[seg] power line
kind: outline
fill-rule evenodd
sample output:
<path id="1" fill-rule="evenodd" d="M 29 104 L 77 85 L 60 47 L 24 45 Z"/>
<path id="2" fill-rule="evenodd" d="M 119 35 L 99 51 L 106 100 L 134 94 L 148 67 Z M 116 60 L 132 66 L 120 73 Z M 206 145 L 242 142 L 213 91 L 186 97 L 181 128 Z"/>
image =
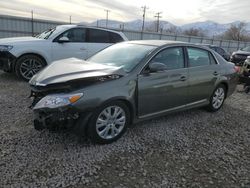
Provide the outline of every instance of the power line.
<path id="1" fill-rule="evenodd" d="M 156 29 L 157 27 L 156 32 L 160 31 L 159 30 L 159 19 L 163 17 L 159 15 L 163 13 L 162 12 L 158 12 L 157 11 L 156 16 L 153 16 L 157 18 L 157 24 Z"/>
<path id="2" fill-rule="evenodd" d="M 106 29 L 108 26 L 108 17 L 110 10 L 105 9 L 104 11 L 106 11 Z"/>
<path id="3" fill-rule="evenodd" d="M 144 30 L 144 25 L 146 13 L 146 9 L 148 9 L 148 7 L 144 6 L 140 8 L 144 9 L 143 10 L 143 18 L 142 29 L 142 33 Z"/>

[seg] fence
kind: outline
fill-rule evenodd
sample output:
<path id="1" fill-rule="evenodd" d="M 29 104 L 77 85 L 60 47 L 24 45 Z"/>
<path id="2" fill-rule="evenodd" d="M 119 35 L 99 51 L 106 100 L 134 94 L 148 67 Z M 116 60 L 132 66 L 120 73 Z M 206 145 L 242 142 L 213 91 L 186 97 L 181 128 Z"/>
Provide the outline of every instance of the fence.
<path id="1" fill-rule="evenodd" d="M 20 17 L 0 15 L 0 38 L 12 37 L 23 36 L 31 36 L 39 33 L 49 28 L 55 27 L 55 26 L 63 24 L 69 24 L 65 22 L 50 21 L 48 20 L 35 19 Z M 151 39 L 162 40 L 170 40 L 186 42 L 197 43 L 210 44 L 214 45 L 219 46 L 225 49 L 229 52 L 232 52 L 238 49 L 246 46 L 250 46 L 250 42 L 234 41 L 210 38 L 199 37 L 189 36 L 177 35 L 162 33 L 144 32 L 128 30 L 124 29 L 120 30 L 116 28 L 109 28 L 112 29 L 122 31 L 126 35 L 129 40 L 143 40 L 141 39 L 147 40 Z"/>
<path id="2" fill-rule="evenodd" d="M 144 32 L 133 31 L 123 30 L 124 34 L 128 37 L 129 40 L 142 40 L 140 39 L 148 40 L 152 39 L 161 40 L 170 40 L 186 42 L 195 43 L 209 44 L 219 46 L 223 48 L 229 52 L 232 52 L 244 47 L 249 46 L 250 46 L 250 42 L 234 41 L 230 40 L 226 40 L 210 38 L 199 37 L 191 36 L 178 35 L 158 33 Z"/>
<path id="3" fill-rule="evenodd" d="M 25 36 L 32 36 L 41 32 L 49 28 L 55 27 L 55 26 L 63 24 L 67 24 L 64 22 L 60 22 L 45 20 L 35 19 L 33 20 L 29 18 L 0 15 L 0 38 L 14 37 Z"/>

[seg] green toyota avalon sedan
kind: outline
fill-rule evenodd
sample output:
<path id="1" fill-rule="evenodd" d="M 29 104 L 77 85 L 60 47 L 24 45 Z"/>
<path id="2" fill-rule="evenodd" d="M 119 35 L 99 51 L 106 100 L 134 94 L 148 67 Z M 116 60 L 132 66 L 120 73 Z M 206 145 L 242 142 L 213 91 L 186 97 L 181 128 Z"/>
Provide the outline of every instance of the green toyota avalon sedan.
<path id="1" fill-rule="evenodd" d="M 57 61 L 48 66 L 33 77 L 30 81 L 31 91 L 31 96 L 35 98 L 32 105 L 34 113 L 34 127 L 39 130 L 46 128 L 50 129 L 61 128 L 70 128 L 87 135 L 93 142 L 105 144 L 113 142 L 122 136 L 128 126 L 139 121 L 155 117 L 164 115 L 168 113 L 192 108 L 205 106 L 209 111 L 215 112 L 221 108 L 226 97 L 232 94 L 235 89 L 237 81 L 237 68 L 233 64 L 226 61 L 218 54 L 210 49 L 193 44 L 169 41 L 157 40 L 144 40 L 140 41 L 133 41 L 116 44 L 101 51 L 85 61 L 73 58 Z"/>

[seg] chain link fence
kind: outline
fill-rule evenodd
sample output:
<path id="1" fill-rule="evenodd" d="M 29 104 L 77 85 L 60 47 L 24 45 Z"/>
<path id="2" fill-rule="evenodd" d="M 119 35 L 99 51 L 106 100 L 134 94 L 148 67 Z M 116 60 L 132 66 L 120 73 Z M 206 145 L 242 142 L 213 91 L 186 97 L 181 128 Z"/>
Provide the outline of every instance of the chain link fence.
<path id="1" fill-rule="evenodd" d="M 14 37 L 23 36 L 33 36 L 47 29 L 52 28 L 58 25 L 69 24 L 65 22 L 60 22 L 47 20 L 35 19 L 20 17 L 0 15 L 0 38 Z M 244 47 L 250 46 L 250 42 L 235 41 L 210 38 L 202 37 L 189 36 L 169 34 L 163 33 L 144 32 L 113 28 L 108 28 L 121 31 L 126 35 L 129 40 L 171 40 L 178 41 L 195 43 L 210 44 L 222 47 L 229 52 L 232 52 Z"/>

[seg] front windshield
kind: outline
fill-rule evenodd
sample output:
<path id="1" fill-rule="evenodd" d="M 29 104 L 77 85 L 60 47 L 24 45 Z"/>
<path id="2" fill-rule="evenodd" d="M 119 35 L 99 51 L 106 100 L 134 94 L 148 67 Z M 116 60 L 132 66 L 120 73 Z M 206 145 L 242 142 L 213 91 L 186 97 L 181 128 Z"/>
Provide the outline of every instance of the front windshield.
<path id="1" fill-rule="evenodd" d="M 124 69 L 124 71 L 129 72 L 137 65 L 138 65 L 143 58 L 157 47 L 153 46 L 136 44 L 122 43 L 121 43 L 120 44 L 116 44 L 103 50 L 95 55 L 89 58 L 88 61 L 99 64 L 109 65 L 111 66 L 120 67 Z"/>
<path id="2" fill-rule="evenodd" d="M 242 48 L 242 51 L 245 51 L 250 52 L 250 46 L 244 48 Z"/>
<path id="3" fill-rule="evenodd" d="M 37 35 L 36 38 L 44 39 L 48 39 L 52 33 L 57 29 L 55 28 L 51 28 L 53 29 L 49 29 L 45 31 L 40 34 Z"/>

